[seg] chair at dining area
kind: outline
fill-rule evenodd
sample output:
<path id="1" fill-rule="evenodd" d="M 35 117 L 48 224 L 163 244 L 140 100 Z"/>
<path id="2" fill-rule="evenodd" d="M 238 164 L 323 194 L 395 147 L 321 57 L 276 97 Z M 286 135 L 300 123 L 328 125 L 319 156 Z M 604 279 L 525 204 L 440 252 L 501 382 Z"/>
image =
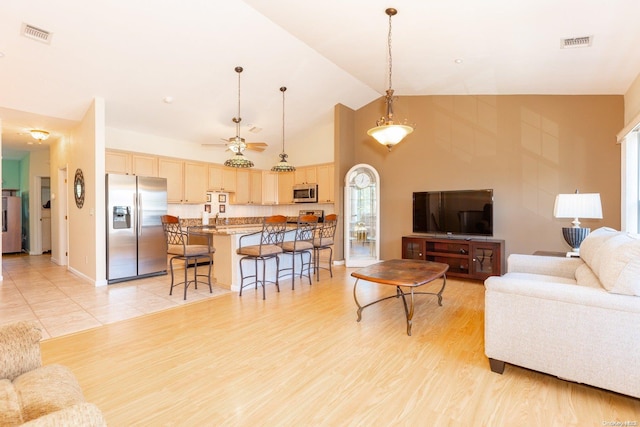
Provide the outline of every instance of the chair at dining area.
<path id="1" fill-rule="evenodd" d="M 311 277 L 311 272 L 313 269 L 313 253 L 314 247 L 313 243 L 318 222 L 318 217 L 314 215 L 301 215 L 298 217 L 296 229 L 291 232 L 294 233 L 294 239 L 282 242 L 283 253 L 288 254 L 292 256 L 292 266 L 280 271 L 291 270 L 292 282 L 292 290 L 295 289 L 296 263 L 296 256 L 300 254 L 300 280 L 306 271 L 310 286 L 312 284 Z M 305 264 L 305 255 L 308 255 L 308 259 Z"/>
<path id="2" fill-rule="evenodd" d="M 256 289 L 260 283 L 263 291 L 263 300 L 266 299 L 266 292 L 265 287 L 266 283 L 274 283 L 279 293 L 279 274 L 280 270 L 279 265 L 280 260 L 279 255 L 283 253 L 282 245 L 286 231 L 287 219 L 284 215 L 274 215 L 263 219 L 262 230 L 254 233 L 246 234 L 240 237 L 238 244 L 237 254 L 243 256 L 239 259 L 241 280 L 239 296 L 242 296 L 242 291 L 244 287 L 254 284 Z M 274 260 L 276 264 L 276 268 L 275 281 L 266 281 L 266 263 L 270 260 Z M 243 266 L 244 261 L 253 261 L 255 274 L 245 276 Z M 259 261 L 262 265 L 262 275 L 260 279 L 258 266 Z M 245 284 L 244 281 L 252 278 L 256 279 L 252 282 Z M 258 235 L 258 243 L 255 243 L 256 237 Z"/>
<path id="3" fill-rule="evenodd" d="M 167 253 L 170 257 L 170 266 L 171 278 L 170 295 L 172 295 L 173 288 L 184 284 L 184 300 L 187 300 L 187 289 L 192 282 L 196 290 L 198 283 L 198 277 L 206 278 L 210 293 L 212 293 L 211 275 L 213 263 L 213 255 L 215 251 L 211 244 L 211 240 L 207 238 L 207 244 L 189 244 L 189 233 L 183 230 L 178 217 L 170 215 L 162 215 L 161 221 L 165 235 L 167 247 Z M 184 281 L 179 283 L 175 283 L 174 272 L 174 260 L 179 260 L 184 261 Z M 198 274 L 198 263 L 206 260 L 208 264 L 208 274 Z M 193 280 L 188 280 L 188 268 L 193 264 L 194 272 Z"/>
<path id="4" fill-rule="evenodd" d="M 337 227 L 338 219 L 337 214 L 330 214 L 325 216 L 324 221 L 316 230 L 316 234 L 313 240 L 314 270 L 316 274 L 316 280 L 320 281 L 320 269 L 324 269 L 329 271 L 332 278 L 332 260 L 334 240 Z M 320 262 L 321 251 L 329 250 L 328 267 L 321 267 Z"/>

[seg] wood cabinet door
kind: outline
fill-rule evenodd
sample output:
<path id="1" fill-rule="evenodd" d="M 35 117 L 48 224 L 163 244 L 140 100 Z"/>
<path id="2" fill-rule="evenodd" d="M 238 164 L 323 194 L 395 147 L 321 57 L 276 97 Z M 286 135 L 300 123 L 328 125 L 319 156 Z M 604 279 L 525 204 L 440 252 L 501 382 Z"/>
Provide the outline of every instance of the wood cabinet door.
<path id="1" fill-rule="evenodd" d="M 269 205 L 278 203 L 278 172 L 265 171 L 262 176 L 262 204 Z"/>
<path id="2" fill-rule="evenodd" d="M 236 192 L 236 169 L 223 166 L 222 175 L 222 190 L 228 192 Z"/>
<path id="3" fill-rule="evenodd" d="M 252 170 L 250 173 L 250 198 L 249 202 L 252 204 L 262 204 L 262 171 Z"/>
<path id="4" fill-rule="evenodd" d="M 105 173 L 124 174 L 131 174 L 131 157 L 130 153 L 113 151 L 105 150 Z"/>
<path id="5" fill-rule="evenodd" d="M 140 154 L 132 154 L 131 157 L 132 169 L 132 173 L 137 176 L 158 177 L 158 159 L 156 156 L 152 156 Z"/>
<path id="6" fill-rule="evenodd" d="M 317 167 L 317 171 L 318 197 L 318 202 L 322 203 L 327 202 L 335 202 L 334 164 L 330 165 L 322 165 Z"/>
<path id="7" fill-rule="evenodd" d="M 249 170 L 240 170 L 240 169 L 236 171 L 236 190 L 234 198 L 234 204 L 248 204 L 250 201 L 251 192 L 250 194 L 250 186 L 251 182 Z"/>
<path id="8" fill-rule="evenodd" d="M 184 178 L 184 162 L 182 161 L 166 158 L 161 158 L 158 162 L 159 176 L 167 179 L 167 203 L 183 203 Z"/>
<path id="9" fill-rule="evenodd" d="M 293 204 L 293 196 L 294 174 L 293 172 L 283 172 L 278 174 L 278 178 L 277 182 L 278 186 L 278 204 Z"/>
<path id="10" fill-rule="evenodd" d="M 315 166 L 310 166 L 312 167 L 306 166 L 308 167 L 303 167 L 297 168 L 294 173 L 295 179 L 295 184 L 307 184 L 311 183 L 312 184 L 317 183 L 317 172 Z"/>
<path id="11" fill-rule="evenodd" d="M 199 203 L 205 203 L 207 199 L 207 194 L 206 196 L 208 182 L 207 165 L 203 163 L 199 163 L 185 162 L 184 169 L 184 203 L 196 204 Z"/>
<path id="12" fill-rule="evenodd" d="M 402 258 L 405 259 L 426 260 L 426 253 L 425 240 L 420 238 L 412 238 L 402 237 Z"/>

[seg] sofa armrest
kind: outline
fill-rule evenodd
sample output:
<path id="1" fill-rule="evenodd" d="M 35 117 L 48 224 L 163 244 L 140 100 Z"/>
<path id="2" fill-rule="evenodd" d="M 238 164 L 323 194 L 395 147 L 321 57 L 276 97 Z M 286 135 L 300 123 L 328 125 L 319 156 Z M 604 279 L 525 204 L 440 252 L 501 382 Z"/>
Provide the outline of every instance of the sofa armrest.
<path id="1" fill-rule="evenodd" d="M 25 321 L 21 321 L 3 325 L 0 325 L 0 378 L 13 381 L 18 376 L 35 369 L 39 368 L 42 364 L 40 349 L 40 341 L 42 337 L 41 331 L 35 322 Z"/>
<path id="2" fill-rule="evenodd" d="M 537 274 L 562 277 L 571 279 L 575 279 L 575 270 L 585 262 L 579 258 L 567 258 L 547 256 L 528 255 L 518 254 L 511 254 L 508 258 L 508 272 L 515 272 Z"/>

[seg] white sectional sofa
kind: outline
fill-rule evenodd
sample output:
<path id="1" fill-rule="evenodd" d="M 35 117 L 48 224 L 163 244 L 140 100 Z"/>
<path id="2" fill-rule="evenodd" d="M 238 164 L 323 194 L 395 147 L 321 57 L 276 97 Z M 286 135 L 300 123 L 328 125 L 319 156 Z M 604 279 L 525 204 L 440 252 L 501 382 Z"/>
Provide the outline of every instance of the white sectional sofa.
<path id="1" fill-rule="evenodd" d="M 507 273 L 502 276 L 492 276 L 485 281 L 485 353 L 489 359 L 492 372 L 502 373 L 507 363 L 550 374 L 566 380 L 583 383 L 640 398 L 640 236 L 605 228 L 599 228 L 591 233 L 580 246 L 580 258 L 568 258 L 513 254 L 508 259 Z"/>

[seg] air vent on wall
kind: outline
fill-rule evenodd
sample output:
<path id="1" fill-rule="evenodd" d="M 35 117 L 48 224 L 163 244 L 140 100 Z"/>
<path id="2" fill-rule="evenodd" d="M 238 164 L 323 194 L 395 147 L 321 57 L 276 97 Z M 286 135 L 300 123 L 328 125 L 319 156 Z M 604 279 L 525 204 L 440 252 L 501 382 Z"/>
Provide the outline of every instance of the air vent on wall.
<path id="1" fill-rule="evenodd" d="M 22 28 L 22 35 L 26 37 L 43 43 L 50 44 L 52 35 L 51 33 L 47 31 L 33 26 L 25 23 L 23 23 Z"/>
<path id="2" fill-rule="evenodd" d="M 567 48 L 588 47 L 592 44 L 592 36 L 583 36 L 581 37 L 577 37 L 561 39 L 561 48 Z"/>

